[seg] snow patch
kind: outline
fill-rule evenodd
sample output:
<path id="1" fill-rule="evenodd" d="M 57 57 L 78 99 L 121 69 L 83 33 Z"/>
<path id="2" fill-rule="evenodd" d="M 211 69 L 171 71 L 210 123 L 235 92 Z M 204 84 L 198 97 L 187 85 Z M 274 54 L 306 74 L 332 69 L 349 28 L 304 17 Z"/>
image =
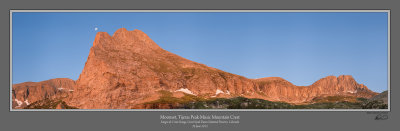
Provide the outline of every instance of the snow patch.
<path id="1" fill-rule="evenodd" d="M 188 93 L 186 94 L 196 95 L 188 89 L 186 88 L 179 88 L 181 89 L 174 91 L 176 92 L 180 91 L 181 92 Z"/>
<path id="2" fill-rule="evenodd" d="M 29 105 L 30 103 L 29 104 L 28 100 L 26 100 L 24 101 L 26 105 Z"/>
<path id="3" fill-rule="evenodd" d="M 64 90 L 64 88 L 56 88 L 59 90 Z"/>
<path id="4" fill-rule="evenodd" d="M 356 91 L 346 91 L 349 93 L 357 93 L 357 89 Z"/>
<path id="5" fill-rule="evenodd" d="M 16 103 L 17 101 L 18 106 L 15 107 L 20 107 L 21 106 L 23 102 L 18 100 L 19 99 L 15 99 Z"/>
<path id="6" fill-rule="evenodd" d="M 71 92 L 75 90 L 69 90 Z"/>
<path id="7" fill-rule="evenodd" d="M 225 93 L 221 90 L 217 89 L 215 95 L 217 95 L 221 93 L 223 94 Z"/>
<path id="8" fill-rule="evenodd" d="M 227 89 L 226 94 L 230 95 L 230 93 Z"/>
<path id="9" fill-rule="evenodd" d="M 210 97 L 215 97 L 219 94 L 225 94 L 225 92 L 221 91 L 223 90 L 217 89 L 215 95 Z M 226 91 L 226 94 L 230 94 L 230 92 L 228 91 Z"/>

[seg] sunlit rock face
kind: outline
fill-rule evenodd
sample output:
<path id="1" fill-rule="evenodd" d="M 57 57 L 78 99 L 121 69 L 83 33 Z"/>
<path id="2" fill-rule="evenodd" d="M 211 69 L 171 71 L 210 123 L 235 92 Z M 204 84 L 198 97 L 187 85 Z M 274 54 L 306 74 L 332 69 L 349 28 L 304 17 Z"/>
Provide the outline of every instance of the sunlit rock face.
<path id="1" fill-rule="evenodd" d="M 19 108 L 23 108 L 32 103 L 39 100 L 60 98 L 60 99 L 68 97 L 69 95 L 73 93 L 75 85 L 75 81 L 67 78 L 55 78 L 57 79 L 52 79 L 44 81 L 38 82 L 27 82 L 16 84 L 13 85 L 12 90 L 12 107 L 17 109 Z"/>
<path id="2" fill-rule="evenodd" d="M 227 98 L 241 96 L 249 98 L 259 98 L 274 101 L 282 101 L 290 103 L 300 103 L 309 101 L 318 96 L 341 95 L 348 95 L 368 98 L 377 94 L 369 90 L 366 86 L 359 84 L 350 76 L 329 76 L 320 80 L 309 86 L 296 86 L 281 78 L 275 77 L 256 79 L 250 79 L 207 66 L 203 64 L 188 60 L 165 50 L 160 47 L 142 31 L 138 30 L 128 31 L 124 27 L 115 32 L 112 36 L 107 33 L 103 32 L 98 33 L 90 50 L 88 58 L 83 70 L 73 89 L 74 91 L 68 98 L 64 99 L 69 105 L 83 109 L 117 109 L 148 108 L 143 103 L 156 100 L 160 98 L 160 91 L 166 91 L 170 92 L 175 96 L 183 96 L 182 93 L 189 94 L 204 98 L 222 97 Z M 165 108 L 169 104 L 159 106 Z"/>

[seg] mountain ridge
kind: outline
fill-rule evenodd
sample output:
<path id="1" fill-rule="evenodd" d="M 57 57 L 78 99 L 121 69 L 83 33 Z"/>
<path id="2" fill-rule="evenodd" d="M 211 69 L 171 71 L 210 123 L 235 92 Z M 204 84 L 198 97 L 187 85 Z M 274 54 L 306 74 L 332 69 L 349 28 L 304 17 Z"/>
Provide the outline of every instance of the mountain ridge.
<path id="1" fill-rule="evenodd" d="M 282 78 L 278 77 L 271 77 L 255 79 L 251 79 L 202 64 L 187 59 L 165 50 L 159 46 L 146 34 L 139 30 L 128 31 L 124 27 L 116 31 L 112 36 L 105 32 L 98 32 L 91 48 L 83 70 L 78 79 L 76 80 L 73 93 L 64 99 L 67 104 L 82 109 L 128 109 L 140 107 L 141 104 L 157 100 L 163 95 L 158 92 L 163 91 L 171 92 L 173 96 L 181 97 L 188 94 L 207 99 L 212 98 L 225 98 L 242 97 L 262 99 L 272 101 L 280 101 L 297 104 L 311 101 L 315 97 L 339 95 L 369 98 L 378 94 L 368 89 L 365 85 L 357 83 L 352 76 L 345 75 L 335 76 L 328 76 L 319 80 L 308 86 L 297 86 Z"/>
<path id="2" fill-rule="evenodd" d="M 116 31 L 112 36 L 99 33 L 96 37 L 83 70 L 77 81 L 77 90 L 67 102 L 73 106 L 85 108 L 130 108 L 138 104 L 158 99 L 161 96 L 156 92 L 163 90 L 175 93 L 184 91 L 204 98 L 219 97 L 227 97 L 242 96 L 250 98 L 258 98 L 276 101 L 283 101 L 293 103 L 299 103 L 308 101 L 317 96 L 324 95 L 355 95 L 348 92 L 364 92 L 363 97 L 370 97 L 375 94 L 368 89 L 362 90 L 363 86 L 359 85 L 352 77 L 344 76 L 334 77 L 323 80 L 318 80 L 316 85 L 309 85 L 313 89 L 302 86 L 296 86 L 285 80 L 281 81 L 259 79 L 255 80 L 227 72 L 199 63 L 189 60 L 165 50 L 158 46 L 150 37 L 140 30 L 127 31 L 124 27 Z M 324 88 L 321 86 L 328 86 L 332 88 Z M 98 100 L 95 103 L 92 99 Z"/>
<path id="3" fill-rule="evenodd" d="M 28 105 L 34 102 L 45 99 L 50 99 L 66 97 L 71 94 L 74 91 L 75 81 L 71 79 L 67 78 L 56 78 L 52 79 L 38 82 L 26 82 L 15 84 L 13 84 L 12 91 L 12 107 L 15 108 L 23 108 Z"/>

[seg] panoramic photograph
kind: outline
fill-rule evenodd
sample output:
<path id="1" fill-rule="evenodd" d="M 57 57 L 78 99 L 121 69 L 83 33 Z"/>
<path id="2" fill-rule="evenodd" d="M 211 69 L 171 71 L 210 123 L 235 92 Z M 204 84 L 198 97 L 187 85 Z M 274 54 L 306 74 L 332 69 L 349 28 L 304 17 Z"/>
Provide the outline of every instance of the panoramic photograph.
<path id="1" fill-rule="evenodd" d="M 11 12 L 11 65 L 10 110 L 50 109 L 57 110 L 105 109 L 109 110 L 128 109 L 133 111 L 146 109 L 187 110 L 205 109 L 214 110 L 290 110 L 364 110 L 389 109 L 389 39 L 388 12 L 251 12 L 230 11 L 212 12 L 188 12 L 182 11 L 160 12 L 110 12 L 104 11 L 100 12 Z"/>

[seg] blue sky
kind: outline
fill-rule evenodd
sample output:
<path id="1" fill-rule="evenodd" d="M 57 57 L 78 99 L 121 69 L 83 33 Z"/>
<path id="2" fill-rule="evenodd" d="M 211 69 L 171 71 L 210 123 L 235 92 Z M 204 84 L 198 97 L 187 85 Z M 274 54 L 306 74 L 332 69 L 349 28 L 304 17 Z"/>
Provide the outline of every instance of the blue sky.
<path id="1" fill-rule="evenodd" d="M 387 13 L 383 12 L 343 13 L 271 13 L 198 13 L 82 13 L 48 13 L 40 12 L 34 13 L 14 12 L 12 24 L 13 64 L 13 84 L 29 81 L 37 82 L 54 78 L 69 78 L 77 80 L 82 71 L 97 31 L 107 32 L 111 35 L 118 29 L 123 27 L 129 30 L 138 29 L 146 33 L 161 47 L 171 52 L 191 60 L 232 73 L 251 78 L 274 77 L 281 77 L 299 86 L 307 86 L 321 78 L 331 75 L 352 75 L 358 83 L 364 84 L 373 91 L 380 92 L 387 90 L 387 53 L 387 26 Z"/>

